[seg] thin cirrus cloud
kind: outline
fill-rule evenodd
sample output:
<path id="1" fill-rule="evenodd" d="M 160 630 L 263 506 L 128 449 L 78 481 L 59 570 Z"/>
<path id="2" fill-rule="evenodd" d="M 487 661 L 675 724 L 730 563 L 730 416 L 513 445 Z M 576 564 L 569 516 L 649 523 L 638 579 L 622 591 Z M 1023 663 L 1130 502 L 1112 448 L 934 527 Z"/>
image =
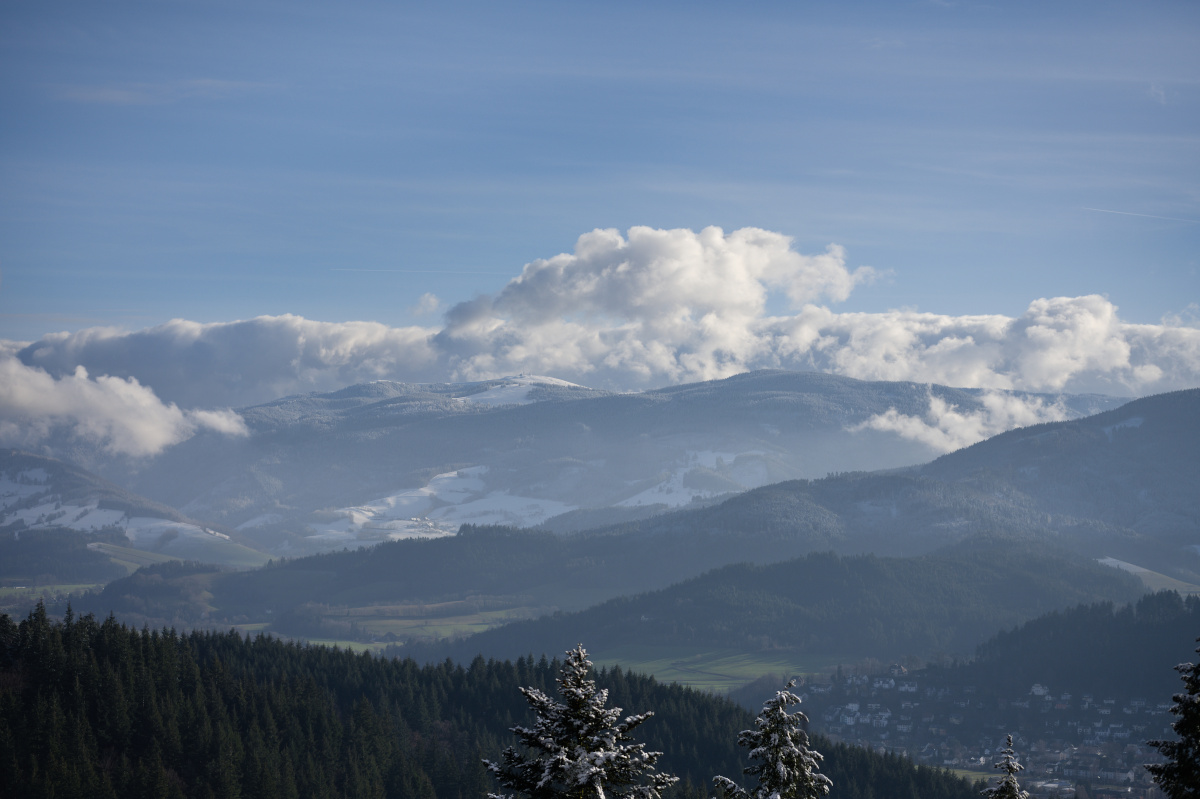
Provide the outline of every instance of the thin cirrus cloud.
<path id="1" fill-rule="evenodd" d="M 905 380 L 988 389 L 981 409 L 968 413 L 932 402 L 924 419 L 884 413 L 863 425 L 923 442 L 936 450 L 952 449 L 1018 425 L 1063 418 L 1061 405 L 1037 398 L 1014 398 L 997 390 L 1145 394 L 1200 385 L 1200 328 L 1175 320 L 1155 325 L 1125 323 L 1112 301 L 1096 295 L 1034 299 L 1021 316 L 983 315 L 959 316 L 902 310 L 879 313 L 839 313 L 829 307 L 877 276 L 869 267 L 848 268 L 844 251 L 834 244 L 816 255 L 798 254 L 787 236 L 759 229 L 659 230 L 637 226 L 624 233 L 599 229 L 580 237 L 573 252 L 531 262 L 499 292 L 450 307 L 441 326 L 392 327 L 372 322 L 320 322 L 286 314 L 218 324 L 177 320 L 136 332 L 101 327 L 50 335 L 0 353 L 6 388 L 0 395 L 0 415 L 11 438 L 14 423 L 35 431 L 62 425 L 129 454 L 151 454 L 204 428 L 240 433 L 239 419 L 229 411 L 180 410 L 236 407 L 299 392 L 327 390 L 366 380 L 436 381 L 484 379 L 522 372 L 552 375 L 599 387 L 625 390 L 724 377 L 755 368 L 814 370 L 869 380 Z M 436 309 L 437 299 L 429 295 L 420 304 Z M 122 421 L 126 414 L 141 414 L 142 422 Z M 786 300 L 787 313 L 771 312 Z"/>
<path id="2" fill-rule="evenodd" d="M 160 82 L 142 82 L 111 84 L 79 84 L 55 86 L 54 94 L 59 100 L 98 105 L 159 105 L 193 99 L 220 99 L 266 89 L 268 84 L 246 81 L 235 81 L 205 78 Z"/>

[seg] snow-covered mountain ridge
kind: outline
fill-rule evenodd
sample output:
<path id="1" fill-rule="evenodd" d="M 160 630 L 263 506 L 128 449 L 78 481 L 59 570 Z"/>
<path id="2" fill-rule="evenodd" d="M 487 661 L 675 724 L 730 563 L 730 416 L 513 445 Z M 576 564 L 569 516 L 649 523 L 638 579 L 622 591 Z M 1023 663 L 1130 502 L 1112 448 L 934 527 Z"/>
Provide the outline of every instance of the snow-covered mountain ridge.
<path id="1" fill-rule="evenodd" d="M 543 376 L 523 375 L 471 383 L 409 384 L 382 381 L 351 386 L 336 392 L 288 397 L 239 411 L 251 434 L 243 440 L 203 434 L 147 462 L 98 464 L 97 468 L 135 490 L 198 517 L 241 530 L 268 550 L 291 554 L 404 537 L 453 533 L 462 522 L 537 525 L 569 512 L 576 526 L 682 507 L 786 479 L 822 477 L 828 473 L 898 467 L 925 462 L 944 451 L 947 441 L 972 440 L 990 430 L 1048 418 L 1074 418 L 1119 405 L 1125 400 L 1099 396 L 1054 396 L 968 390 L 911 383 L 867 382 L 814 373 L 768 371 L 632 394 L 614 394 Z"/>

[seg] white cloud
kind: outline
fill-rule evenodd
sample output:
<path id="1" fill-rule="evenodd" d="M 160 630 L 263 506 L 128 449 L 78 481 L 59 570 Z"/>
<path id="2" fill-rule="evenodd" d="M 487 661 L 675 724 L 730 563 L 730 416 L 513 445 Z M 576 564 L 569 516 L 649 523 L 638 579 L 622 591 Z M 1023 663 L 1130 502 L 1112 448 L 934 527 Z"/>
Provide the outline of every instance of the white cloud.
<path id="1" fill-rule="evenodd" d="M 427 340 L 434 331 L 421 328 L 393 328 L 374 322 L 323 323 L 286 315 L 225 323 L 200 323 L 177 319 L 149 329 L 127 332 L 111 328 L 90 328 L 76 332 L 49 335 L 21 349 L 18 356 L 27 364 L 41 367 L 57 377 L 72 373 L 76 365 L 85 365 L 90 373 L 137 379 L 164 400 L 188 407 L 237 406 L 265 401 L 292 393 L 339 388 L 352 383 L 387 378 L 419 379 L 437 362 Z"/>
<path id="2" fill-rule="evenodd" d="M 56 378 L 41 369 L 23 364 L 8 351 L 0 354 L 0 441 L 11 446 L 33 446 L 58 429 L 64 429 L 76 437 L 97 443 L 109 452 L 137 456 L 153 455 L 205 428 L 229 435 L 246 435 L 248 431 L 242 418 L 230 410 L 181 410 L 178 406 L 161 402 L 152 390 L 135 380 L 106 376 L 91 378 L 83 366 L 77 366 L 71 374 Z"/>
<path id="3" fill-rule="evenodd" d="M 95 376 L 77 384 L 146 393 L 183 408 L 237 407 L 303 391 L 329 390 L 368 380 L 432 381 L 489 378 L 522 372 L 551 375 L 598 387 L 628 389 L 724 377 L 756 368 L 815 370 L 869 380 L 905 380 L 974 388 L 1140 395 L 1200 385 L 1200 329 L 1174 317 L 1154 326 L 1125 323 L 1114 304 L 1100 295 L 1035 299 L 1020 317 L 993 315 L 958 316 L 903 310 L 874 313 L 839 313 L 826 305 L 846 298 L 855 286 L 874 277 L 868 268 L 849 269 L 843 249 L 833 246 L 818 255 L 799 255 L 784 235 L 756 229 L 657 230 L 638 227 L 628 231 L 598 230 L 581 236 L 573 252 L 530 263 L 502 291 L 451 307 L 442 326 L 394 328 L 371 322 L 320 322 L 289 315 L 222 323 L 171 322 L 141 331 L 95 328 L 46 336 L 28 345 L 9 345 L 24 366 L 43 370 L 60 385 L 77 385 L 76 366 Z M 933 407 L 926 418 L 889 417 L 875 422 L 942 448 L 954 447 L 1013 425 L 1049 419 L 1053 408 L 996 407 L 983 414 Z M 770 316 L 767 302 L 773 292 L 791 301 L 790 313 Z M 184 416 L 193 424 L 218 427 L 218 420 Z"/>
<path id="4" fill-rule="evenodd" d="M 442 302 L 434 293 L 425 293 L 419 299 L 415 306 L 412 307 L 411 311 L 414 315 L 423 317 L 430 316 L 438 312 L 442 307 Z"/>
<path id="5" fill-rule="evenodd" d="M 964 411 L 931 393 L 929 397 L 929 409 L 923 417 L 901 414 L 893 408 L 882 414 L 878 414 L 850 429 L 855 432 L 867 429 L 892 432 L 904 438 L 923 443 L 939 453 L 951 452 L 1013 428 L 1066 419 L 1071 416 L 1061 403 L 1047 401 L 1042 398 L 986 391 L 979 399 L 983 407 L 970 411 Z"/>
<path id="6" fill-rule="evenodd" d="M 697 232 L 634 227 L 623 238 L 617 230 L 596 230 L 579 238 L 574 252 L 531 263 L 495 297 L 485 297 L 453 307 L 436 342 L 458 376 L 468 378 L 491 376 L 519 364 L 518 370 L 545 373 L 566 370 L 576 377 L 591 375 L 608 384 L 662 382 L 715 378 L 737 373 L 773 354 L 766 304 L 772 290 L 786 295 L 794 306 L 820 299 L 845 300 L 855 286 L 875 277 L 871 268 L 846 269 L 844 250 L 832 244 L 823 255 L 805 256 L 793 251 L 788 236 L 749 227 L 727 234 L 713 226 Z"/>

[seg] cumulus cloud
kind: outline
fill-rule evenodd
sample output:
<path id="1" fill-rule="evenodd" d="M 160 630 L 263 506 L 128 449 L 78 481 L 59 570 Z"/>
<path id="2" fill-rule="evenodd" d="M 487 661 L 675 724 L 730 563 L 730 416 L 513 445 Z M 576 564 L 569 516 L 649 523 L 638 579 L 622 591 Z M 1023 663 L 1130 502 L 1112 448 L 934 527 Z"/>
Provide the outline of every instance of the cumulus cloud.
<path id="1" fill-rule="evenodd" d="M 956 450 L 1014 428 L 1067 419 L 1071 415 L 1061 403 L 1049 401 L 1043 398 L 993 392 L 984 392 L 980 399 L 982 407 L 965 411 L 941 398 L 930 393 L 928 411 L 923 417 L 901 414 L 893 408 L 882 414 L 878 414 L 850 429 L 855 432 L 867 429 L 894 433 L 904 438 L 925 444 L 935 451 L 944 453 Z"/>
<path id="2" fill-rule="evenodd" d="M 523 371 L 567 371 L 577 376 L 593 374 L 605 382 L 667 382 L 724 377 L 773 357 L 773 332 L 765 310 L 771 291 L 785 295 L 795 308 L 815 300 L 843 301 L 856 285 L 875 277 L 870 267 L 846 268 L 844 249 L 833 244 L 823 254 L 808 256 L 793 251 L 790 237 L 751 227 L 727 234 L 713 226 L 698 232 L 634 227 L 624 237 L 616 230 L 596 230 L 579 238 L 574 252 L 531 263 L 495 297 L 483 297 L 452 308 L 435 342 L 458 377 L 487 377 L 518 363 Z"/>
<path id="3" fill-rule="evenodd" d="M 850 268 L 840 246 L 812 255 L 798 254 L 787 236 L 757 229 L 658 230 L 636 226 L 625 234 L 601 229 L 581 236 L 572 252 L 532 262 L 501 291 L 449 307 L 440 326 L 394 328 L 371 322 L 321 322 L 290 315 L 206 324 L 179 320 L 133 333 L 104 327 L 51 335 L 14 349 L 20 364 L 64 385 L 75 385 L 78 365 L 90 375 L 81 385 L 150 392 L 169 408 L 237 407 L 305 391 L 328 390 L 368 380 L 435 381 L 491 378 L 520 372 L 550 375 L 602 388 L 632 389 L 723 377 L 758 368 L 814 370 L 869 380 L 907 380 L 983 389 L 1140 395 L 1200 385 L 1200 329 L 1173 318 L 1152 326 L 1124 323 L 1115 304 L 1100 295 L 1034 299 L 1022 315 L 951 315 L 901 310 L 878 313 L 839 313 L 831 307 L 875 275 L 866 267 Z M 875 423 L 947 448 L 1010 426 L 1053 419 L 1053 406 L 1020 409 L 999 404 L 968 412 L 932 406 L 926 418 L 888 417 Z M 787 313 L 773 313 L 775 297 L 791 304 Z M 196 425 L 213 423 L 180 411 Z M 430 296 L 417 305 L 434 307 Z"/>
<path id="4" fill-rule="evenodd" d="M 11 446 L 33 446 L 57 430 L 62 429 L 79 438 L 95 442 L 111 453 L 138 456 L 153 455 L 205 428 L 229 435 L 247 435 L 248 431 L 242 418 L 231 410 L 182 410 L 174 404 L 163 404 L 153 391 L 136 380 L 106 376 L 90 377 L 84 366 L 76 366 L 71 374 L 56 378 L 41 369 L 23 364 L 8 351 L 0 354 L 0 441 Z"/>
<path id="5" fill-rule="evenodd" d="M 807 363 L 817 369 L 863 379 L 909 380 L 967 387 L 1045 391 L 1094 392 L 1121 395 L 1144 394 L 1200 385 L 1200 330 L 1178 325 L 1135 325 L 1120 321 L 1117 307 L 1102 296 L 1091 296 L 1034 300 L 1020 317 L 990 316 L 953 316 L 904 311 L 869 314 L 835 314 L 827 309 L 810 306 L 788 320 L 766 324 L 777 329 L 780 363 Z"/>

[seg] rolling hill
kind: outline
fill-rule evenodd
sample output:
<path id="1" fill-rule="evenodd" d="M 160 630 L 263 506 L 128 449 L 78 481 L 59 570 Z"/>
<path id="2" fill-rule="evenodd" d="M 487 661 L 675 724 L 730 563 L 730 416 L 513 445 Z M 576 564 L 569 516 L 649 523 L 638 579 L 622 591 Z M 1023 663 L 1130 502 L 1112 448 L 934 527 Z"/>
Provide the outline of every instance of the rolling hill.
<path id="1" fill-rule="evenodd" d="M 412 537 L 453 534 L 461 524 L 532 526 L 542 524 L 561 532 L 641 519 L 673 508 L 700 507 L 744 490 L 793 478 L 820 478 L 829 473 L 905 466 L 929 460 L 941 451 L 920 440 L 870 426 L 888 413 L 924 418 L 935 404 L 973 419 L 988 414 L 984 392 L 900 382 L 865 382 L 823 374 L 769 371 L 633 394 L 610 394 L 542 377 L 522 376 L 478 383 L 438 384 L 368 383 L 329 393 L 290 397 L 239 411 L 252 434 L 242 439 L 202 434 L 148 461 L 97 462 L 96 469 L 136 491 L 195 516 L 231 527 L 275 554 L 294 555 Z M 1054 396 L 1008 392 L 1005 398 L 1073 418 L 1122 404 L 1124 400 L 1094 395 Z"/>
<path id="2" fill-rule="evenodd" d="M 64 531 L 92 536 L 103 542 L 173 557 L 239 567 L 257 566 L 266 561 L 266 556 L 236 540 L 236 535 L 189 518 L 176 509 L 135 494 L 74 465 L 55 459 L 17 450 L 0 449 L 0 535 L 13 539 L 34 536 L 46 531 Z"/>

